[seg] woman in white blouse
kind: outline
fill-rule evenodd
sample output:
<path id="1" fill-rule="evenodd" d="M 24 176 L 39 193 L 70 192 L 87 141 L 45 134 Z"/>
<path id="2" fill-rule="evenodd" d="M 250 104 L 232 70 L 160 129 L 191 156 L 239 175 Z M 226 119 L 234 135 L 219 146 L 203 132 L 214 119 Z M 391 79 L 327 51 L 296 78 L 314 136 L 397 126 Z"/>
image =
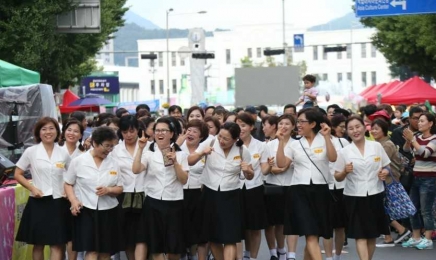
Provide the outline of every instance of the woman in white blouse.
<path id="1" fill-rule="evenodd" d="M 270 164 L 274 163 L 274 159 L 270 157 L 268 149 L 265 143 L 253 138 L 251 132 L 254 128 L 255 122 L 252 116 L 247 113 L 241 113 L 236 116 L 236 122 L 241 129 L 240 138 L 248 149 L 252 157 L 251 163 L 254 171 L 254 176 L 252 180 L 242 180 L 242 186 L 243 220 L 245 231 L 245 248 L 244 257 L 253 259 L 257 259 L 259 249 L 261 240 L 261 231 L 267 227 L 267 217 L 264 197 L 263 174 L 270 172 L 271 168 Z"/>
<path id="2" fill-rule="evenodd" d="M 340 182 L 346 179 L 344 191 L 344 201 L 347 214 L 347 236 L 356 240 L 357 253 L 361 260 L 371 260 L 375 251 L 376 245 L 376 239 L 382 234 L 389 235 L 383 201 L 384 197 L 384 188 L 383 181 L 389 173 L 389 167 L 390 161 L 385 151 L 380 143 L 374 141 L 366 140 L 365 135 L 366 130 L 363 119 L 357 116 L 352 116 L 346 120 L 346 129 L 348 136 L 352 139 L 352 143 L 339 151 L 337 160 L 334 167 L 336 180 Z"/>
<path id="3" fill-rule="evenodd" d="M 151 254 L 154 260 L 165 260 L 165 253 L 170 260 L 179 260 L 181 253 L 185 251 L 184 236 L 183 199 L 183 185 L 187 184 L 189 167 L 187 161 L 187 157 L 186 153 L 182 152 L 176 143 L 175 124 L 168 117 L 164 117 L 157 120 L 154 126 L 154 138 L 155 142 L 150 145 L 149 150 L 144 150 L 147 144 L 148 138 L 144 137 L 138 140 L 139 149 L 135 156 L 132 168 L 132 172 L 137 174 L 146 170 L 145 185 L 145 192 L 147 196 L 145 200 L 142 212 L 145 228 L 144 239 Z"/>
<path id="4" fill-rule="evenodd" d="M 116 197 L 123 192 L 123 185 L 118 163 L 109 155 L 118 141 L 116 134 L 112 129 L 106 126 L 100 126 L 94 130 L 91 138 L 91 142 L 93 149 L 73 159 L 69 168 L 64 177 L 66 194 L 71 204 L 70 210 L 73 215 L 73 250 L 80 252 L 86 251 L 85 259 L 110 259 L 110 253 L 122 250 L 120 238 L 121 233 L 118 209 L 118 201 Z"/>
<path id="5" fill-rule="evenodd" d="M 251 164 L 251 154 L 239 138 L 241 132 L 240 128 L 236 123 L 228 122 L 223 125 L 216 138 L 209 142 L 203 142 L 195 152 L 189 155 L 189 164 L 194 165 L 204 157 L 205 159 L 205 165 L 202 176 L 200 181 L 203 185 L 203 196 L 204 208 L 203 223 L 202 227 L 203 231 L 203 238 L 210 243 L 211 249 L 215 259 L 220 260 L 234 260 L 236 256 L 236 244 L 242 240 L 243 229 L 242 225 L 241 202 L 240 193 L 241 179 L 245 178 L 249 180 L 253 178 L 254 174 Z"/>
<path id="6" fill-rule="evenodd" d="M 319 242 L 319 236 L 328 239 L 332 237 L 333 229 L 331 223 L 331 195 L 329 191 L 328 180 L 330 174 L 329 169 L 329 162 L 334 162 L 337 156 L 336 151 L 331 140 L 330 129 L 326 123 L 322 113 L 316 108 L 307 108 L 299 111 L 298 114 L 297 124 L 298 134 L 303 137 L 297 141 L 292 142 L 287 147 L 282 134 L 278 131 L 279 145 L 277 153 L 277 165 L 282 168 L 292 162 L 294 166 L 294 171 L 289 189 L 288 188 L 287 197 L 289 201 L 286 205 L 286 212 L 290 212 L 285 219 L 285 226 L 284 231 L 286 235 L 297 235 L 306 237 L 306 241 L 305 254 L 313 260 L 321 260 L 322 258 Z"/>
<path id="7" fill-rule="evenodd" d="M 43 251 L 45 245 L 50 245 L 51 260 L 59 260 L 63 259 L 63 253 L 64 245 L 71 240 L 67 225 L 67 217 L 69 204 L 65 197 L 62 177 L 70 161 L 69 155 L 56 144 L 61 134 L 57 120 L 49 117 L 43 117 L 36 124 L 34 130 L 34 136 L 37 144 L 26 149 L 16 165 L 14 177 L 23 187 L 30 191 L 30 196 L 24 210 L 23 214 L 17 234 L 16 241 L 24 242 L 33 245 L 33 259 L 44 259 Z M 32 178 L 32 184 L 23 176 L 26 170 L 30 170 Z"/>
<path id="8" fill-rule="evenodd" d="M 145 240 L 141 238 L 145 232 L 141 217 L 143 203 L 145 198 L 145 170 L 135 175 L 132 171 L 132 167 L 135 155 L 140 152 L 138 143 L 139 135 L 145 135 L 145 130 L 139 133 L 139 123 L 135 116 L 131 115 L 121 116 L 119 123 L 119 128 L 118 135 L 121 141 L 114 149 L 111 155 L 118 163 L 120 170 L 120 174 L 123 180 L 123 194 L 120 196 L 122 204 L 122 229 L 124 232 L 124 241 L 126 254 L 129 260 L 133 259 L 145 259 L 147 254 Z"/>

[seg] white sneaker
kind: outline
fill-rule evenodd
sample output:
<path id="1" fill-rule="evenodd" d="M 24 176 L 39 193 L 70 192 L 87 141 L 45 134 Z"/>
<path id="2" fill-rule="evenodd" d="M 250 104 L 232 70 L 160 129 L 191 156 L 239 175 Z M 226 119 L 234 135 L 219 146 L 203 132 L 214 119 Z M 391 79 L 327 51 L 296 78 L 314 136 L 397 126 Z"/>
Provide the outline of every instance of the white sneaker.
<path id="1" fill-rule="evenodd" d="M 410 238 L 406 241 L 402 243 L 402 247 L 416 247 L 416 245 L 418 245 L 421 241 L 423 239 L 416 240 L 412 237 Z"/>
<path id="2" fill-rule="evenodd" d="M 416 248 L 420 250 L 429 249 L 433 249 L 433 241 L 431 240 L 429 240 L 425 238 L 421 239 L 420 243 L 416 245 Z"/>

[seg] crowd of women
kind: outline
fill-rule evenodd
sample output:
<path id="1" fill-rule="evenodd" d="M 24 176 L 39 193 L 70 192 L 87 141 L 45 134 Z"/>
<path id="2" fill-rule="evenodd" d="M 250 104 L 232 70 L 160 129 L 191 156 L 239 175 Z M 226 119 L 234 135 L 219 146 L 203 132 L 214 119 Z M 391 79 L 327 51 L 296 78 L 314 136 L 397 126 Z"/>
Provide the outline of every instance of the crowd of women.
<path id="1" fill-rule="evenodd" d="M 43 245 L 50 245 L 51 259 L 63 259 L 66 249 L 69 259 L 77 259 L 77 252 L 85 252 L 85 259 L 106 259 L 120 251 L 125 251 L 129 259 L 146 259 L 149 254 L 155 260 L 186 258 L 204 260 L 210 250 L 216 260 L 257 259 L 263 230 L 273 260 L 295 260 L 298 236 L 306 236 L 305 259 L 322 260 L 319 238 L 323 238 L 327 259 L 340 259 L 345 237 L 356 239 L 358 257 L 363 260 L 373 259 L 377 239 L 382 234 L 387 236 L 386 244 L 393 243 L 389 239 L 389 224 L 397 229 L 403 240 L 409 230 L 385 214 L 384 205 L 384 182 L 398 181 L 402 163 L 388 135 L 389 122 L 373 117 L 369 138 L 366 117 L 344 113 L 341 109 L 325 113 L 319 108 L 306 108 L 295 113 L 295 107 L 288 106 L 281 117 L 257 114 L 253 107 L 232 114 L 220 107 L 191 107 L 184 118 L 181 107 L 171 106 L 169 114 L 156 120 L 150 117 L 146 107 L 138 107 L 136 115 L 130 115 L 127 110 L 119 109 L 115 115 L 100 114 L 90 137 L 85 137 L 87 122 L 83 113 L 75 113 L 60 127 L 56 119 L 42 117 L 34 127 L 35 145 L 26 149 L 18 162 L 14 178 L 32 193 L 25 208 L 16 239 L 34 245 L 33 259 L 43 259 Z M 417 134 L 407 127 L 400 133 L 404 140 L 403 151 L 413 151 L 415 156 L 415 180 L 411 189 L 412 200 L 420 211 L 411 217 L 413 236 L 402 245 L 422 249 L 432 248 L 431 233 L 434 228 L 431 210 L 435 197 L 436 120 L 432 114 L 411 109 L 410 113 L 418 117 Z M 23 173 L 30 169 L 32 181 L 25 180 Z M 421 238 L 421 228 L 425 228 L 425 237 Z"/>

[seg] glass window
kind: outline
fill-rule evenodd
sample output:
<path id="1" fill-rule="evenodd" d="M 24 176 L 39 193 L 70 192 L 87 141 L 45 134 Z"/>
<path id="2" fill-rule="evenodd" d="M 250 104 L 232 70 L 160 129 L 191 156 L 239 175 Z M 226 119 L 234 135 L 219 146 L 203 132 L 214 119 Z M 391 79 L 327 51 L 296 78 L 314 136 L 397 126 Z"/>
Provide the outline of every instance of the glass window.
<path id="1" fill-rule="evenodd" d="M 164 94 L 164 81 L 163 80 L 159 80 L 159 90 L 160 94 Z"/>
<path id="2" fill-rule="evenodd" d="M 231 77 L 227 77 L 226 82 L 227 80 L 227 90 L 231 90 L 233 88 L 232 83 L 232 78 Z"/>
<path id="3" fill-rule="evenodd" d="M 262 56 L 262 48 L 257 48 L 257 58 L 261 58 Z"/>
<path id="4" fill-rule="evenodd" d="M 176 53 L 174 52 L 171 53 L 172 66 L 177 66 L 176 61 Z"/>
<path id="5" fill-rule="evenodd" d="M 362 82 L 364 86 L 367 86 L 367 73 L 366 72 L 362 72 L 361 74 L 362 78 Z"/>
<path id="6" fill-rule="evenodd" d="M 325 73 L 323 75 L 323 81 L 327 81 L 328 79 L 328 75 L 329 74 Z"/>
<path id="7" fill-rule="evenodd" d="M 342 81 L 342 73 L 337 73 L 337 81 L 338 83 Z"/>
<path id="8" fill-rule="evenodd" d="M 231 64 L 231 50 L 230 49 L 226 49 L 226 64 Z"/>
<path id="9" fill-rule="evenodd" d="M 337 53 L 337 59 L 342 59 L 342 52 L 340 51 L 338 52 Z M 341 47 L 341 45 L 336 45 L 339 47 Z"/>
<path id="10" fill-rule="evenodd" d="M 177 94 L 177 81 L 178 80 L 174 79 L 172 81 L 172 90 L 173 94 Z"/>
<path id="11" fill-rule="evenodd" d="M 352 74 L 353 73 L 349 72 L 347 74 L 347 80 L 352 81 Z"/>
<path id="12" fill-rule="evenodd" d="M 375 85 L 377 81 L 377 75 L 376 71 L 372 71 L 374 72 L 371 72 L 371 85 Z"/>
<path id="13" fill-rule="evenodd" d="M 250 58 L 252 58 L 252 48 L 248 48 L 247 51 L 247 56 Z"/>
<path id="14" fill-rule="evenodd" d="M 328 56 L 328 53 L 324 51 L 324 48 L 328 46 L 323 46 L 323 60 L 327 60 Z"/>
<path id="15" fill-rule="evenodd" d="M 151 94 L 155 95 L 156 94 L 155 87 L 155 80 L 151 80 Z"/>
<path id="16" fill-rule="evenodd" d="M 374 58 L 376 57 L 376 52 L 377 50 L 375 46 L 373 45 L 371 45 L 371 57 Z"/>
<path id="17" fill-rule="evenodd" d="M 159 67 L 163 67 L 163 52 L 159 52 L 158 55 L 158 61 Z"/>
<path id="18" fill-rule="evenodd" d="M 314 60 L 318 60 L 318 46 L 313 46 L 313 58 Z"/>
<path id="19" fill-rule="evenodd" d="M 352 57 L 352 45 L 351 44 L 347 44 L 347 59 L 351 59 Z"/>
<path id="20" fill-rule="evenodd" d="M 367 52 L 366 49 L 366 43 L 361 43 L 361 56 L 362 58 L 366 58 L 367 57 L 366 52 Z"/>
<path id="21" fill-rule="evenodd" d="M 185 66 L 185 59 L 180 58 L 182 59 L 180 59 L 180 64 L 181 66 Z"/>

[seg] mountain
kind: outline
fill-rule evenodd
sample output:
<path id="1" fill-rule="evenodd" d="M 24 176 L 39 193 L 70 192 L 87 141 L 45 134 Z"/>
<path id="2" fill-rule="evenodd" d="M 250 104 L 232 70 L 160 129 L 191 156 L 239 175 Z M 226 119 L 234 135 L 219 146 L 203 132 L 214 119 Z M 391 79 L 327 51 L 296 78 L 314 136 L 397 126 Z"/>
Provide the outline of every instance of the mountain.
<path id="1" fill-rule="evenodd" d="M 134 23 L 145 29 L 161 29 L 156 25 L 154 24 L 150 21 L 137 14 L 130 10 L 129 10 L 125 13 L 124 18 L 126 20 L 126 24 L 130 23 Z"/>
<path id="2" fill-rule="evenodd" d="M 364 25 L 360 23 L 360 19 L 356 17 L 354 12 L 352 12 L 342 17 L 335 19 L 332 20 L 324 24 L 318 25 L 308 28 L 308 31 L 321 31 L 338 30 L 342 30 L 359 29 L 364 28 Z"/>

